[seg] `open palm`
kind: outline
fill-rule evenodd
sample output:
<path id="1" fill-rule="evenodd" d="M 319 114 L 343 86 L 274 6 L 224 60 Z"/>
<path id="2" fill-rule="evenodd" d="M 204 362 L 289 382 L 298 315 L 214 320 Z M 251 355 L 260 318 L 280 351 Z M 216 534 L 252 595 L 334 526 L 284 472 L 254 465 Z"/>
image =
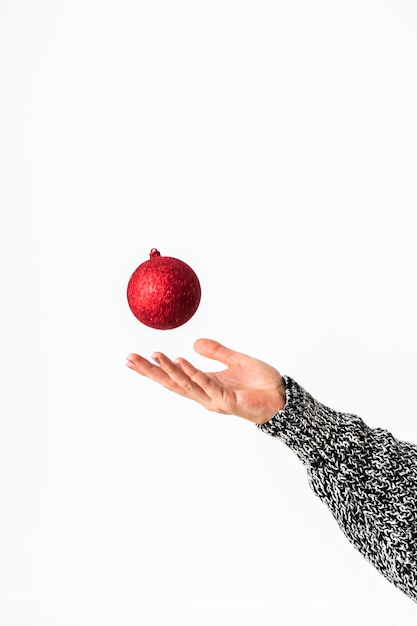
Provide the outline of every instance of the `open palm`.
<path id="1" fill-rule="evenodd" d="M 143 357 L 133 353 L 128 355 L 127 366 L 178 394 L 196 401 L 210 411 L 238 416 L 259 424 L 266 422 L 280 409 L 285 406 L 285 385 L 280 373 L 276 369 L 264 362 L 239 352 L 234 351 L 211 339 L 198 339 L 194 345 L 195 351 L 205 357 L 213 359 L 226 365 L 226 369 L 216 372 L 204 372 L 196 368 L 189 361 L 178 357 L 174 362 L 161 352 L 154 352 L 152 357 L 158 365 L 153 364 Z"/>

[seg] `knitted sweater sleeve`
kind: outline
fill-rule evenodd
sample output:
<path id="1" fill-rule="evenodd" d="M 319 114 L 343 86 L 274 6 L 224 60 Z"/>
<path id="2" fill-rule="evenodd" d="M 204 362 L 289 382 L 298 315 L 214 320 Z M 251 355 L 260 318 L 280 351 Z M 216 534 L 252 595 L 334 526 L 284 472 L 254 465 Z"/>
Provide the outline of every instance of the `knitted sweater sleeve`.
<path id="1" fill-rule="evenodd" d="M 417 446 L 398 440 L 381 428 L 370 429 L 359 416 L 339 412 L 324 405 L 315 399 L 289 376 L 283 376 L 286 389 L 286 405 L 267 422 L 256 426 L 264 432 L 280 439 L 291 448 L 305 465 L 312 490 L 329 508 L 341 529 L 350 541 L 373 566 L 392 583 L 417 603 Z"/>

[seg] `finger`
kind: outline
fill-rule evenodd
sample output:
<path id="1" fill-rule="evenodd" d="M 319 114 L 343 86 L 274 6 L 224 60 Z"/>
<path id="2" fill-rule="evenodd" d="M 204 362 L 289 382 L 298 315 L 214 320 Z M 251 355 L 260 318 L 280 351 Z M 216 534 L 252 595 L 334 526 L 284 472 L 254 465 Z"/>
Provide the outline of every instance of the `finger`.
<path id="1" fill-rule="evenodd" d="M 147 376 L 151 373 L 152 369 L 157 367 L 151 363 L 146 359 L 140 355 L 131 353 L 127 357 L 127 361 L 126 365 L 132 369 L 145 376 Z"/>
<path id="2" fill-rule="evenodd" d="M 170 377 L 164 370 L 148 361 L 148 360 L 136 354 L 129 354 L 127 363 L 126 364 L 129 368 L 134 370 L 141 375 L 146 377 L 153 381 L 158 383 L 170 390 L 178 394 L 183 396 L 187 395 L 186 391 L 183 387 L 179 385 L 173 380 Z"/>
<path id="3" fill-rule="evenodd" d="M 218 342 L 210 339 L 201 338 L 201 339 L 196 340 L 193 346 L 195 351 L 203 356 L 216 360 L 228 366 L 233 362 L 234 358 L 238 353 L 224 346 Z"/>
<path id="4" fill-rule="evenodd" d="M 170 379 L 182 388 L 186 392 L 188 396 L 199 402 L 205 403 L 210 399 L 197 382 L 194 382 L 186 372 L 182 369 L 180 365 L 172 361 L 162 353 L 154 353 L 152 358 L 157 358 L 160 364 L 160 368 L 168 375 Z"/>
<path id="5" fill-rule="evenodd" d="M 206 394 L 211 397 L 211 392 L 214 385 L 212 380 L 209 375 L 198 369 L 184 358 L 179 358 L 174 361 L 190 379 L 200 387 L 201 387 Z"/>

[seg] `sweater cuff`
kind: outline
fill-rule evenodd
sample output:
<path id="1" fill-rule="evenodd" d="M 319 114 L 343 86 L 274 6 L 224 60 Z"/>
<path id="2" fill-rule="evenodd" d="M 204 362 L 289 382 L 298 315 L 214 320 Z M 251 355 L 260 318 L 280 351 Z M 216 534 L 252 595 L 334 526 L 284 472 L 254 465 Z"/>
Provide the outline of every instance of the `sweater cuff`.
<path id="1" fill-rule="evenodd" d="M 339 466 L 340 462 L 350 457 L 363 447 L 370 430 L 359 416 L 338 412 L 326 406 L 314 398 L 301 386 L 289 376 L 283 375 L 286 392 L 286 403 L 284 408 L 275 413 L 269 421 L 263 424 L 257 424 L 258 428 L 264 432 L 281 440 L 292 449 L 305 465 L 313 467 L 329 464 Z"/>

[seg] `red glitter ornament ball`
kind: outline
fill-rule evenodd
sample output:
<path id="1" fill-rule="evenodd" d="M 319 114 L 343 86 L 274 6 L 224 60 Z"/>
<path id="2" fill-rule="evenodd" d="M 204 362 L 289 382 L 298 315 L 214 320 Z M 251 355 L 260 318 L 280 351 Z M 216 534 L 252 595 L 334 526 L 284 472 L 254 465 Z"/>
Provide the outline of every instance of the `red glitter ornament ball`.
<path id="1" fill-rule="evenodd" d="M 197 276 L 190 266 L 178 259 L 166 256 L 162 256 L 158 250 L 152 249 L 150 253 L 150 259 L 141 264 L 133 273 L 129 281 L 127 289 L 127 296 L 129 307 L 136 318 L 148 327 L 163 330 L 172 329 L 180 326 L 187 322 L 195 313 L 199 305 L 201 297 L 201 287 Z"/>

